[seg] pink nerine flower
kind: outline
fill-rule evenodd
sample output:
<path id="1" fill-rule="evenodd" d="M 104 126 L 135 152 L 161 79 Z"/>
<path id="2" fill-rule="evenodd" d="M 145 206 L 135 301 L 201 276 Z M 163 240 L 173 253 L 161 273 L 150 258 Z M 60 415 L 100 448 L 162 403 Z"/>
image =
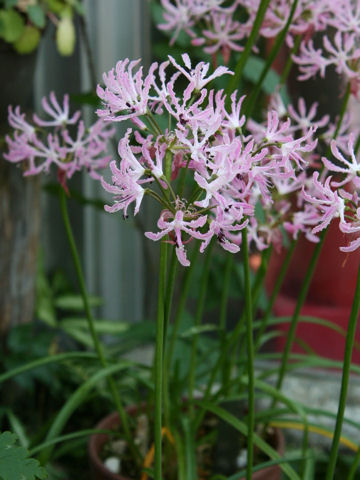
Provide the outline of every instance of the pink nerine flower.
<path id="1" fill-rule="evenodd" d="M 138 66 L 141 59 L 129 62 L 129 58 L 117 63 L 115 69 L 111 69 L 107 74 L 103 74 L 105 89 L 98 85 L 97 89 L 97 93 L 103 102 L 104 108 L 97 110 L 97 114 L 107 120 L 116 121 L 120 121 L 130 119 L 147 113 L 149 100 L 151 100 L 150 91 L 154 81 L 154 72 L 157 68 L 157 63 L 153 63 L 150 67 L 148 75 L 143 79 L 142 67 L 139 68 L 136 73 L 133 73 L 134 68 Z"/>
<path id="2" fill-rule="evenodd" d="M 75 112 L 72 117 L 69 117 L 69 95 L 67 94 L 64 95 L 63 103 L 63 107 L 61 108 L 53 91 L 49 94 L 50 104 L 45 96 L 42 100 L 42 104 L 43 110 L 54 120 L 43 120 L 39 118 L 35 113 L 33 117 L 35 123 L 40 126 L 51 127 L 71 125 L 75 124 L 79 119 L 81 115 L 80 111 Z"/>
<path id="3" fill-rule="evenodd" d="M 105 190 L 114 195 L 114 203 L 112 206 L 106 205 L 105 208 L 106 211 L 112 213 L 122 210 L 125 219 L 127 216 L 127 209 L 132 202 L 135 202 L 134 216 L 138 213 L 144 194 L 144 190 L 137 180 L 136 176 L 132 175 L 130 171 L 125 172 L 117 168 L 115 160 L 110 163 L 110 167 L 112 174 L 112 185 L 108 184 L 102 177 L 101 180 L 102 185 Z"/>
<path id="4" fill-rule="evenodd" d="M 360 59 L 360 48 L 358 48 L 358 39 L 355 34 L 342 33 L 338 31 L 335 36 L 333 44 L 326 35 L 323 39 L 324 49 L 315 49 L 311 40 L 307 43 L 302 43 L 299 56 L 293 56 L 294 61 L 300 65 L 299 69 L 302 73 L 298 78 L 301 80 L 306 80 L 314 76 L 319 72 L 320 76 L 324 78 L 326 69 L 331 65 L 334 66 L 338 74 L 344 74 L 348 79 L 359 78 L 358 67 Z"/>
<path id="5" fill-rule="evenodd" d="M 219 77 L 225 74 L 234 75 L 227 67 L 223 66 L 218 67 L 210 76 L 206 78 L 206 75 L 210 67 L 209 63 L 199 62 L 194 69 L 192 69 L 191 62 L 190 58 L 188 54 L 183 54 L 182 58 L 185 65 L 186 69 L 181 66 L 169 55 L 169 59 L 174 66 L 189 80 L 189 84 L 193 86 L 194 90 L 200 91 L 210 82 L 215 78 Z"/>
<path id="6" fill-rule="evenodd" d="M 201 216 L 197 219 L 187 220 L 184 219 L 184 212 L 180 210 L 176 211 L 175 217 L 171 212 L 166 210 L 162 212 L 157 224 L 161 231 L 157 233 L 145 232 L 145 235 L 150 239 L 156 241 L 169 234 L 172 242 L 176 245 L 176 254 L 179 261 L 183 266 L 189 266 L 190 263 L 186 256 L 186 253 L 182 236 L 182 232 L 184 232 L 190 236 L 199 239 L 204 239 L 203 234 L 197 231 L 197 229 L 203 227 L 207 220 L 207 215 Z"/>
<path id="7" fill-rule="evenodd" d="M 351 181 L 354 181 L 357 186 L 360 186 L 358 174 L 360 173 L 360 165 L 357 160 L 354 149 L 354 138 L 353 134 L 350 134 L 347 146 L 351 161 L 347 160 L 338 148 L 335 140 L 331 141 L 331 150 L 335 158 L 339 160 L 341 163 L 336 164 L 324 157 L 322 159 L 324 165 L 329 171 L 341 173 L 346 174 L 344 180 L 340 182 L 333 181 L 332 184 L 333 186 L 338 187 L 342 186 Z"/>
<path id="8" fill-rule="evenodd" d="M 107 141 L 114 133 L 114 129 L 105 124 L 103 120 L 99 120 L 87 130 L 84 124 L 80 119 L 80 111 L 70 117 L 69 110 L 68 96 L 65 95 L 62 109 L 60 106 L 53 92 L 50 95 L 50 102 L 44 97 L 42 104 L 45 112 L 52 116 L 53 120 L 43 120 L 34 115 L 34 123 L 42 128 L 37 130 L 32 124 L 28 123 L 18 107 L 14 110 L 9 106 L 9 123 L 14 129 L 14 136 L 5 136 L 9 151 L 3 155 L 5 159 L 14 163 L 25 162 L 25 175 L 35 175 L 41 172 L 48 172 L 53 164 L 64 173 L 62 178 L 65 182 L 65 177 L 70 178 L 74 172 L 84 169 L 94 178 L 99 179 L 98 170 L 106 167 L 111 158 L 105 154 L 107 149 Z M 71 133 L 67 128 L 68 124 L 72 126 Z"/>
<path id="9" fill-rule="evenodd" d="M 317 225 L 312 229 L 312 233 L 315 234 L 326 228 L 330 223 L 333 218 L 340 217 L 341 221 L 344 222 L 345 206 L 344 200 L 339 196 L 337 192 L 332 190 L 330 186 L 331 181 L 331 177 L 327 178 L 324 184 L 319 181 L 319 172 L 314 172 L 313 177 L 313 187 L 311 193 L 306 192 L 303 187 L 303 197 L 307 202 L 317 208 L 317 212 L 318 216 L 317 221 Z"/>

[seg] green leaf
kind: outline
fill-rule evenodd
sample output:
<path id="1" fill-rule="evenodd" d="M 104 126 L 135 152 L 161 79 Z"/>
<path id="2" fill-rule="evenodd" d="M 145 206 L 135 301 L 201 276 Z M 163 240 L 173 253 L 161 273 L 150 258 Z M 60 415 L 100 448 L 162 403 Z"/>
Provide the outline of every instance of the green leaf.
<path id="1" fill-rule="evenodd" d="M 75 11 L 80 15 L 85 15 L 85 10 L 84 6 L 81 1 L 77 0 L 68 0 L 68 2 L 73 8 L 74 6 Z"/>
<path id="2" fill-rule="evenodd" d="M 15 6 L 18 1 L 19 0 L 5 0 L 4 3 L 6 9 L 7 7 L 7 9 L 12 7 Z"/>
<path id="3" fill-rule="evenodd" d="M 70 100 L 72 103 L 76 103 L 82 105 L 89 105 L 97 108 L 99 107 L 101 103 L 99 98 L 94 91 L 90 91 L 86 92 L 77 94 L 70 94 Z M 102 209 L 103 207 L 104 201 L 103 203 L 102 201 Z"/>
<path id="4" fill-rule="evenodd" d="M 263 70 L 265 62 L 261 57 L 250 56 L 245 66 L 244 71 L 244 77 L 248 80 L 255 84 L 257 83 Z M 279 82 L 279 76 L 274 70 L 270 70 L 267 74 L 264 81 L 262 85 L 262 89 L 268 94 L 273 93 L 277 86 Z"/>
<path id="5" fill-rule="evenodd" d="M 287 250 L 290 246 L 290 242 L 289 237 L 286 231 L 283 226 L 282 224 L 280 227 L 280 229 L 282 237 L 282 244 Z"/>
<path id="6" fill-rule="evenodd" d="M 256 202 L 254 212 L 255 213 L 255 217 L 259 222 L 263 224 L 266 223 L 266 216 L 265 211 L 260 200 L 260 199 Z"/>
<path id="7" fill-rule="evenodd" d="M 182 338 L 192 337 L 192 336 L 207 332 L 218 330 L 218 327 L 215 325 L 208 324 L 204 324 L 199 326 L 194 326 L 190 328 L 183 333 L 181 335 Z"/>
<path id="8" fill-rule="evenodd" d="M 0 478 L 3 480 L 32 480 L 39 479 L 41 480 L 47 478 L 47 473 L 37 460 L 28 457 L 28 453 L 26 449 L 17 445 L 16 444 L 17 436 L 9 431 L 7 431 L 0 434 Z"/>
<path id="9" fill-rule="evenodd" d="M 27 25 L 24 29 L 20 37 L 15 41 L 13 45 L 16 51 L 20 54 L 28 54 L 34 51 L 37 47 L 40 41 L 41 35 L 39 30 L 33 26 Z"/>
<path id="10" fill-rule="evenodd" d="M 22 447 L 27 448 L 29 447 L 30 443 L 30 442 L 29 438 L 28 438 L 24 427 L 20 420 L 11 410 L 7 410 L 7 416 L 9 421 L 10 427 L 16 434 L 19 440 Z"/>
<path id="11" fill-rule="evenodd" d="M 2 25 L 1 31 L 1 35 L 3 39 L 7 42 L 12 43 L 16 41 L 22 34 L 25 27 L 24 19 L 19 13 L 13 10 L 0 10 L 0 21 Z"/>
<path id="12" fill-rule="evenodd" d="M 63 10 L 64 8 L 64 3 L 60 0 L 46 0 L 46 2 L 49 8 L 52 12 L 56 14 L 60 14 Z"/>
<path id="13" fill-rule="evenodd" d="M 71 310 L 80 311 L 84 309 L 83 300 L 80 295 L 72 295 L 63 295 L 56 298 L 54 303 L 56 307 L 65 310 Z M 96 307 L 102 305 L 102 300 L 100 297 L 90 296 L 89 301 L 90 307 Z"/>
<path id="14" fill-rule="evenodd" d="M 46 24 L 46 20 L 45 15 L 43 8 L 39 5 L 29 5 L 27 9 L 27 11 L 29 18 L 35 26 L 40 28 L 44 28 Z"/>
<path id="15" fill-rule="evenodd" d="M 95 330 L 100 333 L 110 334 L 114 335 L 118 334 L 122 334 L 123 332 L 128 331 L 131 327 L 129 323 L 123 322 L 109 321 L 103 320 L 99 320 L 94 322 Z M 61 321 L 61 328 L 72 328 L 88 330 L 88 322 L 86 318 L 66 318 Z"/>

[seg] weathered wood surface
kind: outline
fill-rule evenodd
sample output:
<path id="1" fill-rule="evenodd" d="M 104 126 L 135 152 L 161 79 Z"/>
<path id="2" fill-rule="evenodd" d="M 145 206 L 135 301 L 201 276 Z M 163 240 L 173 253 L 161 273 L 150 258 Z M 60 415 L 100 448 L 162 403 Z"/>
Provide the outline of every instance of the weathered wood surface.
<path id="1" fill-rule="evenodd" d="M 39 238 L 40 210 L 40 178 L 23 178 L 21 170 L 14 165 L 7 163 L 1 156 L 0 165 L 0 333 L 5 332 L 9 327 L 32 320 L 33 315 L 38 242 Z"/>
<path id="2" fill-rule="evenodd" d="M 40 213 L 40 180 L 36 178 L 23 178 L 23 172 L 17 165 L 11 164 L 3 158 L 3 152 L 7 150 L 5 144 L 1 140 L 0 147 L 0 335 L 13 326 L 31 320 L 33 316 L 36 271 Z M 1 64 L 0 87 L 0 136 L 3 141 L 5 135 L 9 130 L 7 123 L 7 105 L 20 105 L 23 112 L 32 108 L 33 80 L 36 58 L 35 54 L 22 56 L 15 54 L 4 42 L 0 42 L 0 60 Z"/>

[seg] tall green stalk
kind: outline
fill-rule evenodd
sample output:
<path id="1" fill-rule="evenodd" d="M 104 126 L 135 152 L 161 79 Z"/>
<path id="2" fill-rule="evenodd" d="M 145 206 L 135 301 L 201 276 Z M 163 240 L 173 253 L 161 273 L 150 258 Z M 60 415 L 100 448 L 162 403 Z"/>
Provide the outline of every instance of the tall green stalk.
<path id="1" fill-rule="evenodd" d="M 246 43 L 245 47 L 235 68 L 235 71 L 233 76 L 229 82 L 226 89 L 226 94 L 233 92 L 238 86 L 240 80 L 242 76 L 243 70 L 250 55 L 253 47 L 258 35 L 261 26 L 267 9 L 270 3 L 270 0 L 261 0 L 254 22 L 253 27 Z"/>
<path id="2" fill-rule="evenodd" d="M 154 370 L 155 378 L 155 404 L 154 427 L 155 448 L 154 461 L 154 468 L 155 480 L 162 480 L 162 424 L 163 402 L 163 383 L 164 361 L 164 344 L 165 340 L 164 336 L 165 324 L 165 289 L 166 281 L 167 259 L 167 243 L 162 240 L 160 250 L 160 262 L 159 271 L 158 294 L 157 316 L 156 335 L 155 360 L 155 366 Z"/>
<path id="3" fill-rule="evenodd" d="M 248 418 L 247 457 L 246 480 L 252 480 L 252 472 L 254 453 L 254 448 L 253 437 L 255 425 L 255 389 L 254 366 L 254 348 L 253 339 L 252 310 L 252 302 L 251 285 L 249 259 L 248 248 L 247 228 L 242 229 L 242 245 L 244 269 L 245 304 L 246 320 L 246 339 L 248 359 L 247 363 L 248 371 Z"/>
<path id="4" fill-rule="evenodd" d="M 96 331 L 93 317 L 91 311 L 80 259 L 72 230 L 67 208 L 66 193 L 62 187 L 59 191 L 61 212 L 67 237 L 71 252 L 82 298 L 86 317 L 90 333 L 96 353 L 103 368 L 107 368 L 108 364 L 102 348 L 102 346 Z M 133 440 L 128 422 L 128 418 L 123 406 L 114 380 L 111 374 L 107 378 L 108 386 L 113 398 L 117 410 L 119 414 L 127 443 L 135 461 L 141 463 L 141 456 Z"/>
<path id="5" fill-rule="evenodd" d="M 298 240 L 293 239 L 288 250 L 285 258 L 283 262 L 279 273 L 277 276 L 275 284 L 262 319 L 260 327 L 256 335 L 255 346 L 255 352 L 259 349 L 262 336 L 264 333 L 268 324 L 274 303 L 281 288 L 286 274 Z"/>
<path id="6" fill-rule="evenodd" d="M 212 249 L 214 244 L 213 240 L 208 247 L 206 253 L 201 279 L 200 290 L 195 317 L 194 326 L 196 327 L 200 325 L 203 315 L 204 310 L 207 291 L 208 281 L 210 268 Z M 193 412 L 193 407 L 192 403 L 195 386 L 196 362 L 197 356 L 198 338 L 198 334 L 194 334 L 192 341 L 192 344 L 190 361 L 189 378 L 189 399 L 191 412 Z"/>
<path id="7" fill-rule="evenodd" d="M 164 382 L 163 386 L 164 390 L 164 415 L 165 423 L 168 427 L 170 420 L 170 415 L 169 374 L 170 364 L 167 360 L 167 356 L 166 341 L 168 334 L 168 328 L 170 320 L 173 295 L 178 264 L 178 260 L 175 251 L 173 249 L 170 265 L 166 288 L 165 300 L 164 313 L 164 348 L 164 370 L 163 374 Z"/>
<path id="8" fill-rule="evenodd" d="M 293 316 L 292 317 L 280 368 L 277 383 L 277 388 L 281 389 L 287 366 L 289 356 L 295 336 L 300 311 L 305 301 L 314 271 L 328 230 L 326 229 L 321 232 L 320 237 L 320 241 L 317 243 L 306 274 L 298 299 Z M 333 139 L 336 139 L 341 127 L 347 108 L 351 92 L 351 84 L 348 82 L 341 108 L 335 131 L 333 135 Z M 330 152 L 330 146 L 327 151 L 327 156 Z M 277 403 L 274 399 L 273 406 Z"/>
<path id="9" fill-rule="evenodd" d="M 298 2 L 298 0 L 294 0 L 292 6 L 286 25 L 276 38 L 273 46 L 267 58 L 259 79 L 254 88 L 246 104 L 245 113 L 247 117 L 250 117 L 254 107 L 256 101 L 261 89 L 263 82 L 282 46 L 283 46 L 285 38 L 292 22 Z"/>
<path id="10" fill-rule="evenodd" d="M 174 353 L 177 336 L 179 329 L 181 320 L 185 307 L 188 296 L 190 286 L 193 272 L 196 261 L 199 251 L 199 249 L 195 246 L 192 257 L 190 262 L 190 266 L 186 268 L 182 285 L 182 287 L 173 325 L 171 337 L 169 343 L 167 350 L 167 357 L 166 361 L 168 366 L 171 366 L 172 358 Z"/>
<path id="11" fill-rule="evenodd" d="M 281 390 L 287 367 L 292 346 L 294 341 L 298 322 L 301 309 L 305 301 L 310 285 L 312 277 L 316 267 L 317 263 L 325 238 L 327 230 L 323 230 L 320 235 L 320 240 L 316 245 L 304 280 L 298 296 L 298 300 L 291 320 L 290 327 L 288 332 L 284 351 L 283 353 L 276 386 L 277 390 Z M 276 404 L 276 400 L 274 398 L 272 408 L 274 408 Z"/>
<path id="12" fill-rule="evenodd" d="M 334 476 L 343 422 L 346 403 L 347 393 L 350 375 L 350 370 L 352 354 L 358 317 L 359 317 L 360 303 L 360 265 L 359 267 L 356 287 L 353 299 L 353 303 L 348 325 L 347 332 L 343 365 L 342 374 L 342 378 L 340 396 L 337 415 L 334 435 L 330 452 L 330 457 L 326 476 L 326 480 L 333 480 Z"/>

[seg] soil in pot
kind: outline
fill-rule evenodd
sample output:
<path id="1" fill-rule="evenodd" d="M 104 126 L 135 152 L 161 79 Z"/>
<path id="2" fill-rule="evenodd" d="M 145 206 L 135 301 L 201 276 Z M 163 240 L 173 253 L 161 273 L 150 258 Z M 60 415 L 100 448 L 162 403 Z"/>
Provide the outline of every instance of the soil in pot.
<path id="1" fill-rule="evenodd" d="M 209 415 L 205 418 L 204 423 L 199 431 L 199 439 L 205 439 L 200 441 L 197 451 L 197 459 L 199 478 L 203 480 L 207 480 L 216 473 L 225 475 L 232 474 L 245 466 L 238 463 L 241 453 L 246 451 L 245 440 L 240 437 L 236 430 L 229 434 L 229 429 L 215 417 Z M 92 480 L 141 480 L 141 474 L 124 449 L 124 442 L 114 437 L 113 441 L 107 434 L 97 434 L 90 437 L 89 446 L 89 452 Z M 281 480 L 281 468 L 276 465 L 264 469 L 253 474 L 253 480 Z M 281 456 L 284 452 L 284 438 L 280 429 L 270 430 L 267 440 Z M 115 412 L 105 418 L 97 425 L 95 429 L 119 430 L 120 422 L 119 415 Z M 116 455 L 122 451 L 121 466 L 121 473 L 114 473 L 107 468 L 104 463 L 110 454 L 116 464 Z M 176 464 L 174 459 L 174 464 L 167 469 L 166 480 L 177 480 Z M 258 464 L 269 459 L 257 452 Z M 136 417 L 137 410 L 135 406 L 127 412 Z M 170 442 L 166 442 L 164 448 L 168 447 L 173 448 Z M 215 440 L 221 437 L 221 441 Z M 151 446 L 147 446 L 149 451 Z"/>

